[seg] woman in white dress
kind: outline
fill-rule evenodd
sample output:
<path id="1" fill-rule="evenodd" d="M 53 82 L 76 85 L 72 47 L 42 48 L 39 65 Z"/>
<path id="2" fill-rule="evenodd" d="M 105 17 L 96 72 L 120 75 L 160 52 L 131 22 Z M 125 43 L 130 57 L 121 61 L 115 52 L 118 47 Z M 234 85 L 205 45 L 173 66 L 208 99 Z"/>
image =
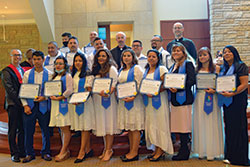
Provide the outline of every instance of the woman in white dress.
<path id="1" fill-rule="evenodd" d="M 71 118 L 71 130 L 80 131 L 81 131 L 81 145 L 77 158 L 74 162 L 75 163 L 79 163 L 83 161 L 87 158 L 93 156 L 93 151 L 90 147 L 90 130 L 94 130 L 95 128 L 95 121 L 94 108 L 92 98 L 90 95 L 86 102 L 82 103 L 70 104 Z M 91 90 L 93 79 L 93 77 L 87 75 L 87 62 L 84 54 L 77 52 L 74 57 L 73 62 L 72 74 L 73 80 L 73 89 L 75 93 L 80 92 L 92 91 Z"/>
<path id="2" fill-rule="evenodd" d="M 161 85 L 159 94 L 154 96 L 149 94 L 143 96 L 143 102 L 146 107 L 145 114 L 146 112 L 145 131 L 145 136 L 147 148 L 154 150 L 153 154 L 148 157 L 150 161 L 158 161 L 164 157 L 164 152 L 167 152 L 169 154 L 173 154 L 173 147 L 171 139 L 170 128 L 169 116 L 168 97 L 167 93 Z M 147 52 L 147 57 L 148 63 L 145 68 L 146 68 L 143 78 L 163 81 L 165 72 L 167 74 L 167 70 L 165 66 L 160 65 L 161 60 L 160 53 L 154 49 Z"/>
<path id="3" fill-rule="evenodd" d="M 135 96 L 131 97 L 127 97 L 119 100 L 118 109 L 118 128 L 121 130 L 127 130 L 128 132 L 129 141 L 130 147 L 130 152 L 125 155 L 121 156 L 121 158 L 123 162 L 127 162 L 134 161 L 139 159 L 138 152 L 140 140 L 140 130 L 144 130 L 144 126 L 145 118 L 144 116 L 145 110 L 142 99 L 142 97 L 139 93 Z M 121 61 L 122 67 L 119 72 L 118 82 L 120 83 L 124 83 L 134 81 L 136 81 L 137 85 L 137 89 L 139 89 L 139 87 L 143 74 L 141 67 L 137 64 L 137 59 L 133 50 L 131 49 L 127 49 L 122 52 L 121 59 Z"/>
<path id="4" fill-rule="evenodd" d="M 109 50 L 105 49 L 99 49 L 95 55 L 94 58 L 94 63 L 92 67 L 92 75 L 93 75 L 97 78 L 112 78 L 112 82 L 111 89 L 110 93 L 104 93 L 104 91 L 103 91 L 98 94 L 94 94 L 93 97 L 95 114 L 96 124 L 96 128 L 94 132 L 97 136 L 103 136 L 104 138 L 104 143 L 105 147 L 102 154 L 102 155 L 98 157 L 103 161 L 108 161 L 112 157 L 113 153 L 112 147 L 114 138 L 114 134 L 120 133 L 117 127 L 117 103 L 116 98 L 114 94 L 115 87 L 117 82 L 117 77 L 118 73 L 116 68 L 116 64 L 114 62 L 111 54 Z"/>
<path id="5" fill-rule="evenodd" d="M 192 136 L 193 144 L 193 152 L 199 154 L 199 158 L 207 158 L 207 160 L 212 160 L 216 157 L 220 157 L 224 152 L 223 134 L 222 113 L 220 109 L 217 104 L 217 95 L 214 89 L 210 88 L 204 90 L 197 90 L 197 92 L 194 104 L 193 117 L 193 132 Z M 198 64 L 196 72 L 199 73 L 215 73 L 215 68 L 210 51 L 207 47 L 202 47 L 198 53 L 198 61 L 197 59 Z M 204 106 L 205 104 L 209 104 L 213 106 L 212 108 Z"/>
<path id="6" fill-rule="evenodd" d="M 52 127 L 58 127 L 61 129 L 61 133 L 62 147 L 59 154 L 55 157 L 55 161 L 59 162 L 64 160 L 70 157 L 70 153 L 68 147 L 68 146 L 70 142 L 71 135 L 70 128 L 71 123 L 70 120 L 70 114 L 68 108 L 68 103 L 67 98 L 72 94 L 73 90 L 72 85 L 73 87 L 73 83 L 71 75 L 67 73 L 68 67 L 66 58 L 62 56 L 58 56 L 55 60 L 55 70 L 52 79 L 55 80 L 61 80 L 62 82 L 62 86 L 63 90 L 62 92 L 62 96 L 52 96 L 50 97 L 51 101 L 51 114 L 49 126 Z"/>
<path id="7" fill-rule="evenodd" d="M 178 154 L 172 157 L 172 160 L 187 160 L 189 159 L 190 151 L 188 144 L 190 142 L 190 138 L 189 137 L 192 130 L 192 106 L 194 98 L 193 95 L 191 88 L 195 83 L 195 70 L 192 62 L 187 60 L 187 55 L 185 47 L 182 44 L 178 43 L 172 47 L 172 56 L 175 62 L 170 69 L 169 72 L 172 73 L 186 74 L 186 80 L 184 89 L 182 89 L 170 88 L 171 94 L 171 132 L 180 134 L 181 147 L 180 148 Z"/>

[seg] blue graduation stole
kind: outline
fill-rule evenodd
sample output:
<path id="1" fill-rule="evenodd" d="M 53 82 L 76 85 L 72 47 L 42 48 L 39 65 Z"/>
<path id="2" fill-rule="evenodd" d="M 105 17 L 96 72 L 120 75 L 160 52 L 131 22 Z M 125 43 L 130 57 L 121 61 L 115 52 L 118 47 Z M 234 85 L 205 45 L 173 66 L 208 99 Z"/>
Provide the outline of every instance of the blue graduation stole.
<path id="1" fill-rule="evenodd" d="M 127 76 L 127 82 L 135 81 L 134 80 L 134 72 L 135 64 L 134 66 L 130 68 Z M 134 101 L 130 101 L 132 102 L 124 102 L 124 106 L 128 109 L 126 110 L 131 110 L 129 109 L 133 108 L 134 104 Z M 122 67 L 119 71 L 119 74 L 117 75 L 120 75 L 120 73 L 123 69 Z"/>
<path id="2" fill-rule="evenodd" d="M 210 93 L 205 92 L 204 104 L 203 109 L 206 113 L 208 116 L 213 110 L 213 94 L 208 94 Z"/>
<path id="3" fill-rule="evenodd" d="M 180 91 L 176 93 L 176 100 L 181 106 L 186 100 L 186 91 L 184 90 L 182 91 Z M 185 74 L 186 72 L 186 64 L 187 60 L 185 60 L 182 65 L 182 66 L 179 67 L 178 72 L 178 73 Z M 175 65 L 174 63 L 170 69 L 170 72 L 171 74 Z"/>
<path id="4" fill-rule="evenodd" d="M 102 106 L 106 109 L 110 106 L 111 102 L 110 98 L 111 94 L 110 95 L 109 97 L 103 97 L 102 95 Z M 109 78 L 109 73 L 107 77 L 104 78 Z"/>
<path id="5" fill-rule="evenodd" d="M 67 98 L 64 99 L 59 101 L 59 112 L 63 114 L 64 116 L 68 111 L 68 105 Z M 62 92 L 64 92 L 66 89 L 66 75 L 65 75 L 61 77 L 62 83 L 62 88 L 63 88 Z"/>
<path id="6" fill-rule="evenodd" d="M 231 103 L 232 103 L 233 99 L 232 97 L 226 97 L 220 94 L 218 94 L 218 106 L 221 107 L 225 104 L 227 108 Z M 234 74 L 235 67 L 233 63 L 225 75 L 230 75 Z M 226 69 L 225 70 L 225 66 L 224 65 L 220 73 L 219 72 L 219 76 L 223 76 Z"/>
<path id="7" fill-rule="evenodd" d="M 161 101 L 160 92 L 157 96 L 153 96 L 152 99 L 152 105 L 155 109 L 159 109 L 161 105 Z M 159 66 L 155 69 L 154 74 L 154 80 L 160 80 L 160 66 Z M 145 106 L 149 105 L 148 104 L 148 96 L 144 94 L 143 97 L 143 101 Z M 149 68 L 147 68 L 143 76 L 143 79 L 145 79 L 149 70 Z"/>
<path id="8" fill-rule="evenodd" d="M 49 65 L 50 60 L 50 56 L 46 56 L 44 63 L 44 67 L 45 66 Z"/>
<path id="9" fill-rule="evenodd" d="M 78 92 L 84 92 L 85 91 L 84 84 L 85 86 L 86 77 L 81 78 L 79 79 L 78 88 Z M 81 104 L 76 105 L 76 113 L 80 116 L 84 111 L 84 103 L 79 103 Z"/>
<path id="10" fill-rule="evenodd" d="M 47 80 L 48 82 L 48 70 L 45 68 L 43 68 L 43 76 L 41 88 L 41 96 L 45 95 L 44 94 L 44 84 Z M 39 111 L 43 114 L 45 114 L 48 110 L 48 102 L 49 101 L 45 100 L 41 102 L 39 102 Z M 28 83 L 33 84 L 34 84 L 35 70 L 35 68 L 32 68 L 29 74 L 28 81 Z M 30 108 L 33 109 L 34 105 L 34 103 L 33 99 L 27 99 L 27 102 Z"/>

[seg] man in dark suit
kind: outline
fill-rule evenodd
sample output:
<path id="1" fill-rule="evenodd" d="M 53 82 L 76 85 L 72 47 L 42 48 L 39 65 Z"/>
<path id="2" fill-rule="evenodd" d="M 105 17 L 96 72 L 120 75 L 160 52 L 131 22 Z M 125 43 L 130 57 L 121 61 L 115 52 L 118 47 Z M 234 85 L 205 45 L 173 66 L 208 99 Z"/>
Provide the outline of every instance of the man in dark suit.
<path id="1" fill-rule="evenodd" d="M 8 115 L 8 138 L 11 155 L 11 160 L 14 162 L 20 162 L 20 158 L 21 158 L 25 157 L 24 142 L 24 133 L 22 117 L 23 111 L 22 103 L 18 97 L 20 86 L 22 82 L 22 78 L 25 71 L 21 68 L 20 63 L 22 59 L 22 54 L 20 50 L 16 49 L 12 49 L 10 54 L 11 60 L 11 64 L 2 70 L 2 81 L 6 92 L 5 95 L 5 109 L 7 109 Z M 17 143 L 16 140 L 16 136 L 17 138 Z"/>

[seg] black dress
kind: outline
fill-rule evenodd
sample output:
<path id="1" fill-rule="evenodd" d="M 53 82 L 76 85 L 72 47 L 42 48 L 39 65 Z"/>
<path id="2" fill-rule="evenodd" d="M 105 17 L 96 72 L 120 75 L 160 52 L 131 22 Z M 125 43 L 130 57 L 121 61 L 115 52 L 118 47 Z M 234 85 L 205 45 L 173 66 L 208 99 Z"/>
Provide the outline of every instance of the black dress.
<path id="1" fill-rule="evenodd" d="M 248 126 L 246 113 L 247 107 L 247 89 L 242 92 L 241 93 L 234 96 L 233 95 L 233 100 L 231 104 L 227 107 L 223 105 L 224 114 L 225 128 L 225 159 L 229 160 L 231 164 L 236 165 L 249 165 L 248 152 Z M 241 84 L 240 83 L 239 77 L 244 76 L 248 76 L 248 67 L 243 63 L 236 67 L 234 73 L 236 76 L 236 85 L 237 87 Z M 225 73 L 227 72 L 226 70 Z"/>

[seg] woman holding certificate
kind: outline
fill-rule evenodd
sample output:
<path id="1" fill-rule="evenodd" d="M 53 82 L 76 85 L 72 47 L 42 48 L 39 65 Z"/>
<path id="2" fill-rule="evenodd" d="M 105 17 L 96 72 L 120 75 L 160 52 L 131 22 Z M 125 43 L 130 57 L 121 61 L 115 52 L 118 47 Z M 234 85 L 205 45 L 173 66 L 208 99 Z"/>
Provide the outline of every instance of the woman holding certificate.
<path id="1" fill-rule="evenodd" d="M 247 102 L 248 96 L 247 98 L 248 78 L 248 68 L 245 63 L 241 61 L 239 54 L 235 47 L 228 45 L 223 50 L 224 65 L 220 67 L 220 76 L 231 75 L 236 75 L 236 90 L 232 92 L 221 92 L 222 98 L 219 95 L 219 103 L 223 108 L 224 112 L 225 130 L 225 154 L 224 158 L 225 158 L 224 162 L 229 163 L 235 165 L 246 165 L 246 166 L 250 165 L 248 157 L 248 126 L 246 114 L 247 106 Z"/>
<path id="2" fill-rule="evenodd" d="M 187 160 L 189 159 L 190 151 L 188 144 L 190 140 L 189 136 L 192 130 L 192 113 L 191 115 L 192 109 L 192 105 L 194 98 L 192 93 L 191 88 L 195 83 L 195 72 L 194 67 L 192 62 L 188 61 L 187 60 L 187 55 L 185 47 L 182 44 L 178 43 L 172 47 L 172 56 L 175 62 L 173 66 L 170 69 L 170 73 L 173 73 L 186 74 L 186 80 L 184 86 L 183 84 L 183 89 L 172 88 L 168 89 L 171 91 L 171 132 L 174 133 L 179 133 L 180 135 L 181 146 L 177 155 L 172 157 L 172 160 Z"/>
<path id="3" fill-rule="evenodd" d="M 137 65 L 137 59 L 134 51 L 130 49 L 127 49 L 122 52 L 121 59 L 121 61 L 122 67 L 119 72 L 118 82 L 121 84 L 136 81 L 134 96 L 127 97 L 125 98 L 119 99 L 118 110 L 118 128 L 121 130 L 128 130 L 129 142 L 130 146 L 130 150 L 128 154 L 121 156 L 121 158 L 123 162 L 127 162 L 134 161 L 139 159 L 138 152 L 139 145 L 140 141 L 140 130 L 144 130 L 144 123 L 145 119 L 144 115 L 145 109 L 143 103 L 141 94 L 136 96 L 136 86 L 139 90 L 140 83 L 142 79 L 143 75 L 142 69 L 141 69 L 139 65 Z M 130 87 L 126 89 L 132 89 L 131 85 Z"/>
<path id="4" fill-rule="evenodd" d="M 215 80 L 210 79 L 209 75 L 215 77 L 215 66 L 213 63 L 212 57 L 210 51 L 207 47 L 203 47 L 198 51 L 197 68 L 197 78 L 199 74 L 204 77 L 213 81 L 212 84 L 208 85 L 210 87 L 202 87 L 202 83 L 200 84 L 198 83 L 203 81 L 207 83 L 210 82 L 205 79 L 197 79 L 197 92 L 194 104 L 193 117 L 193 132 L 192 136 L 193 142 L 192 141 L 193 147 L 193 152 L 199 154 L 199 157 L 202 158 L 206 157 L 207 160 L 212 160 L 217 157 L 221 157 L 224 152 L 223 128 L 222 121 L 222 113 L 220 109 L 217 104 L 217 95 L 215 92 Z"/>
<path id="5" fill-rule="evenodd" d="M 146 112 L 145 131 L 145 136 L 147 147 L 155 151 L 150 155 L 148 157 L 150 161 L 158 161 L 164 157 L 164 152 L 171 154 L 173 154 L 173 147 L 171 139 L 169 118 L 169 114 L 168 97 L 161 84 L 160 90 L 153 95 L 149 94 L 143 94 L 143 102 L 146 107 L 145 114 Z M 148 63 L 145 68 L 145 72 L 143 78 L 146 79 L 150 79 L 156 81 L 163 81 L 164 75 L 167 71 L 166 67 L 161 65 L 161 61 L 160 54 L 157 50 L 154 49 L 147 52 L 147 57 Z"/>
<path id="6" fill-rule="evenodd" d="M 73 91 L 72 87 L 73 83 L 71 75 L 67 73 L 68 67 L 66 58 L 63 56 L 59 56 L 55 59 L 54 66 L 55 64 L 54 73 L 52 78 L 55 82 L 56 81 L 60 80 L 62 84 L 62 91 L 59 96 L 52 96 L 50 97 L 51 101 L 51 114 L 49 126 L 52 127 L 58 127 L 61 129 L 61 133 L 62 147 L 59 154 L 55 156 L 55 161 L 59 162 L 67 159 L 70 157 L 70 153 L 68 147 L 70 140 L 71 136 L 70 127 L 71 124 L 70 119 L 70 114 L 68 111 L 68 103 L 67 98 L 71 95 Z"/>
<path id="7" fill-rule="evenodd" d="M 79 163 L 83 161 L 87 158 L 93 156 L 93 150 L 90 149 L 90 130 L 96 129 L 95 128 L 95 119 L 93 102 L 91 96 L 89 96 L 86 102 L 82 103 L 72 103 L 74 104 L 69 106 L 72 108 L 71 117 L 71 129 L 77 131 L 81 131 L 81 146 L 77 158 L 74 162 L 75 163 Z M 87 68 L 87 61 L 85 57 L 82 53 L 77 52 L 74 57 L 73 62 L 72 74 L 73 80 L 73 87 L 74 93 L 82 92 L 91 91 L 92 84 L 93 80 L 92 76 L 88 76 L 87 73 L 86 66 Z"/>
<path id="8" fill-rule="evenodd" d="M 113 92 L 114 92 L 117 81 L 117 77 L 118 73 L 116 69 L 116 65 L 113 60 L 112 56 L 109 50 L 105 49 L 99 49 L 95 55 L 94 58 L 94 63 L 92 67 L 92 75 L 94 75 L 96 79 L 97 78 L 110 78 L 112 79 L 112 83 L 110 91 L 105 91 L 104 93 L 103 89 L 100 93 L 95 93 L 93 96 L 93 100 L 95 103 L 94 107 L 95 111 L 96 127 L 95 131 L 94 131 L 97 136 L 104 136 L 104 140 L 105 146 L 104 150 L 102 154 L 102 155 L 98 157 L 103 161 L 109 161 L 113 153 L 112 146 L 113 144 L 114 134 L 120 133 L 119 132 L 117 128 L 117 103 L 116 98 Z"/>

